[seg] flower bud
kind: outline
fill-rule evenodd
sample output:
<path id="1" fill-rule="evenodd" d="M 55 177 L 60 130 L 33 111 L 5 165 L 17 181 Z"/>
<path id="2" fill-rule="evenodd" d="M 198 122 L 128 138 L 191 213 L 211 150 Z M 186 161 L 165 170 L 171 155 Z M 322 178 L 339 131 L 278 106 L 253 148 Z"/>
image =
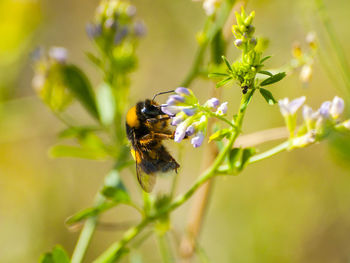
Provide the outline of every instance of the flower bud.
<path id="1" fill-rule="evenodd" d="M 206 105 L 210 108 L 215 109 L 219 106 L 220 102 L 217 98 L 212 98 L 208 100 L 205 104 Z"/>
<path id="2" fill-rule="evenodd" d="M 330 101 L 326 101 L 324 102 L 323 102 L 319 109 L 319 112 L 322 117 L 326 119 L 329 118 L 330 114 L 330 111 L 332 104 Z"/>
<path id="3" fill-rule="evenodd" d="M 188 89 L 184 87 L 177 87 L 179 88 L 175 89 L 175 92 L 178 94 L 183 96 L 184 95 L 191 95 L 191 91 Z"/>
<path id="4" fill-rule="evenodd" d="M 329 111 L 332 118 L 336 119 L 341 115 L 344 110 L 344 100 L 342 98 L 335 96 L 332 102 L 332 104 Z"/>
<path id="5" fill-rule="evenodd" d="M 239 39 L 236 39 L 234 42 L 234 44 L 238 47 L 239 47 L 243 44 L 243 40 Z"/>
<path id="6" fill-rule="evenodd" d="M 299 77 L 300 79 L 303 83 L 307 83 L 310 82 L 312 75 L 312 66 L 308 64 L 307 64 L 302 67 Z"/>
<path id="7" fill-rule="evenodd" d="M 227 111 L 228 107 L 227 108 L 228 102 L 225 102 L 221 104 L 218 108 L 216 112 L 216 114 L 221 115 L 225 115 Z"/>
<path id="8" fill-rule="evenodd" d="M 51 47 L 49 51 L 49 57 L 55 60 L 59 63 L 65 63 L 67 59 L 67 55 L 68 53 L 66 49 L 62 47 Z"/>
<path id="9" fill-rule="evenodd" d="M 304 96 L 301 97 L 296 99 L 295 99 L 289 102 L 289 99 L 287 98 L 282 99 L 284 100 L 280 100 L 278 101 L 280 108 L 280 110 L 283 116 L 294 115 L 298 109 L 302 106 L 305 101 L 306 97 Z"/>
<path id="10" fill-rule="evenodd" d="M 204 135 L 203 132 L 198 132 L 195 137 L 194 136 L 191 140 L 191 144 L 192 144 L 194 148 L 200 147 L 202 144 L 204 139 Z"/>

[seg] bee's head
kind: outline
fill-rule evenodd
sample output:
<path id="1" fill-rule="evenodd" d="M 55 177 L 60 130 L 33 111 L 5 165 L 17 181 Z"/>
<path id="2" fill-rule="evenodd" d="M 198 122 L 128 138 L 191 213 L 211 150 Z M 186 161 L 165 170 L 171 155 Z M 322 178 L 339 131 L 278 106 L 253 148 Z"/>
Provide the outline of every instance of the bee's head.
<path id="1" fill-rule="evenodd" d="M 157 116 L 160 115 L 164 114 L 161 110 L 161 109 L 160 105 L 155 102 L 155 101 L 147 99 L 148 100 L 145 100 L 141 108 L 141 113 L 147 118 L 152 118 Z"/>

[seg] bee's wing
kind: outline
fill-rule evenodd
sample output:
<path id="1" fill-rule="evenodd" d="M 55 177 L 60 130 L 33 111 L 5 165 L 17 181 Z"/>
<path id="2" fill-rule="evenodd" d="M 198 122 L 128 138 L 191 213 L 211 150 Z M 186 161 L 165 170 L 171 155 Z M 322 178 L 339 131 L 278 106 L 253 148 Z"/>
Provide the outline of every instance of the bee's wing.
<path id="1" fill-rule="evenodd" d="M 134 159 L 135 160 L 137 177 L 138 181 L 145 192 L 151 192 L 156 182 L 156 177 L 154 173 L 145 173 L 141 167 L 141 163 L 145 161 L 143 158 L 148 158 L 148 155 L 144 152 L 142 152 L 139 148 L 134 146 L 131 152 Z"/>
<path id="2" fill-rule="evenodd" d="M 154 173 L 148 174 L 145 173 L 141 168 L 138 161 L 136 161 L 136 169 L 138 182 L 139 182 L 144 191 L 150 193 L 153 189 L 154 186 L 156 182 L 156 176 Z"/>

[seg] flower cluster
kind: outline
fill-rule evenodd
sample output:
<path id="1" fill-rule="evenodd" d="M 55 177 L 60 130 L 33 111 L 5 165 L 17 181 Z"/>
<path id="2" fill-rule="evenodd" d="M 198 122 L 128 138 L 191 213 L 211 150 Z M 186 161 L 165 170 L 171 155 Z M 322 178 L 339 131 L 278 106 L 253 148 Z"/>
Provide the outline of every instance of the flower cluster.
<path id="1" fill-rule="evenodd" d="M 174 139 L 176 142 L 180 142 L 186 137 L 194 136 L 191 140 L 192 145 L 195 147 L 200 147 L 204 139 L 209 117 L 212 116 L 222 116 L 226 114 L 227 110 L 227 101 L 221 104 L 217 98 L 212 98 L 210 99 L 202 105 L 199 104 L 198 100 L 191 90 L 183 87 L 180 87 L 175 90 L 176 94 L 168 97 L 167 104 L 162 106 L 162 111 L 172 117 L 172 125 L 177 126 Z"/>
<path id="2" fill-rule="evenodd" d="M 287 98 L 279 101 L 280 110 L 285 119 L 290 134 L 290 138 L 292 143 L 291 147 L 303 147 L 316 142 L 328 135 L 329 131 L 333 129 L 338 130 L 350 130 L 350 120 L 340 122 L 339 117 L 343 112 L 345 107 L 343 98 L 335 96 L 333 100 L 323 102 L 319 109 L 315 112 L 310 106 L 304 105 L 303 109 L 303 115 L 304 123 L 297 131 L 296 126 L 296 116 L 297 110 L 305 103 L 305 97 L 298 98 L 291 101 Z"/>
<path id="3" fill-rule="evenodd" d="M 67 60 L 67 49 L 60 47 L 51 47 L 46 54 L 45 49 L 39 48 L 33 52 L 33 58 L 35 62 L 35 75 L 32 80 L 32 85 L 34 89 L 38 94 L 43 101 L 54 111 L 61 111 L 65 109 L 70 103 L 72 98 L 70 93 L 65 83 L 63 74 L 62 70 Z"/>
<path id="4" fill-rule="evenodd" d="M 316 36 L 314 32 L 309 32 L 306 37 L 306 41 L 309 49 L 305 51 L 303 51 L 299 42 L 294 43 L 293 47 L 292 52 L 294 58 L 291 62 L 291 67 L 294 69 L 301 68 L 299 76 L 300 80 L 305 84 L 307 84 L 311 81 L 313 69 L 314 58 L 316 54 L 317 48 Z"/>
<path id="5" fill-rule="evenodd" d="M 134 68 L 136 63 L 135 50 L 138 38 L 142 36 L 147 32 L 143 22 L 135 19 L 136 11 L 136 7 L 126 1 L 114 0 L 104 0 L 98 7 L 94 21 L 87 25 L 86 30 L 89 37 L 95 42 L 103 56 L 108 56 L 113 63 L 111 66 L 120 72 L 126 72 L 130 71 Z M 97 64 L 102 63 L 103 62 L 96 59 L 92 59 Z"/>

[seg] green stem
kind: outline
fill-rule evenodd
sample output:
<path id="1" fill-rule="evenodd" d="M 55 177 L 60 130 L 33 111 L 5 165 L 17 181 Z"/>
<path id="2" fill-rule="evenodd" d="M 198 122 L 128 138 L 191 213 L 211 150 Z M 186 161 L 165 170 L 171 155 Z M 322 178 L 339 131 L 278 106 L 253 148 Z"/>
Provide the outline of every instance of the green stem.
<path id="1" fill-rule="evenodd" d="M 169 244 L 165 234 L 158 234 L 157 237 L 158 242 L 162 259 L 163 263 L 171 263 L 173 262 L 173 258 L 171 254 Z"/>
<path id="2" fill-rule="evenodd" d="M 260 154 L 255 155 L 250 158 L 248 163 L 254 163 L 263 160 L 279 153 L 285 150 L 289 147 L 290 143 L 291 142 L 287 141 L 275 147 Z"/>
<path id="3" fill-rule="evenodd" d="M 78 263 L 82 262 L 83 259 L 88 246 L 90 242 L 97 224 L 97 219 L 96 217 L 92 217 L 88 219 L 87 219 L 81 232 L 77 243 L 72 256 L 71 262 L 74 263 Z"/>
<path id="4" fill-rule="evenodd" d="M 97 217 L 92 217 L 87 219 L 80 234 L 72 255 L 71 263 L 81 263 L 84 257 L 91 240 L 97 224 Z M 102 195 L 98 194 L 94 202 L 96 206 L 104 202 L 106 200 L 105 199 Z"/>

